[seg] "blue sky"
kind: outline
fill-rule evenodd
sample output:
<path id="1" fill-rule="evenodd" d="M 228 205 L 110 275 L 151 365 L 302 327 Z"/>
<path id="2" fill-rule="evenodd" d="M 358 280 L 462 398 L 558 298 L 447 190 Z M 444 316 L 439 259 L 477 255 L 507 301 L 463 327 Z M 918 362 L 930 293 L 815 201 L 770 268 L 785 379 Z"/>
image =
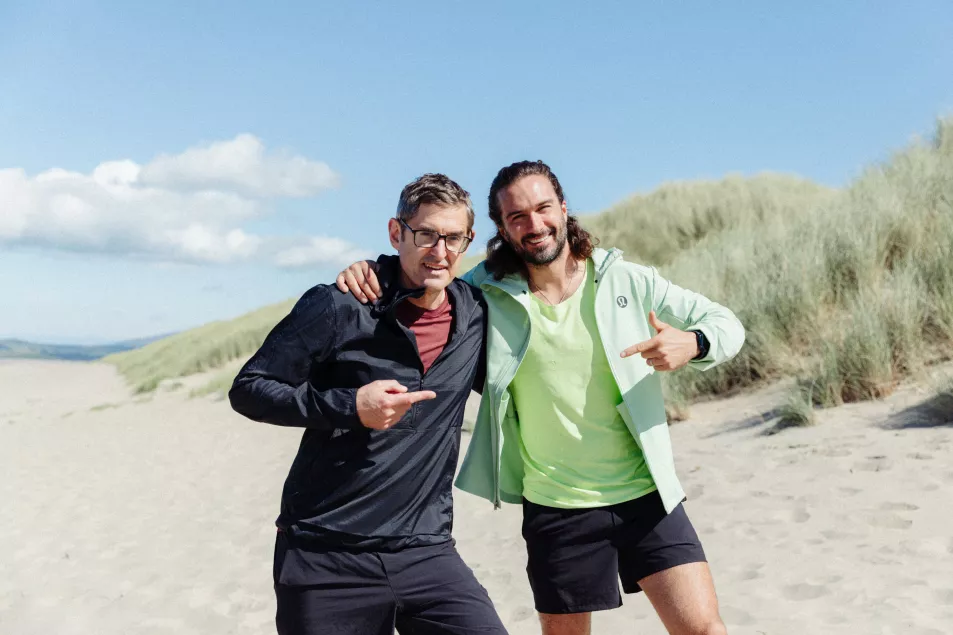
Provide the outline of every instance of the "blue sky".
<path id="1" fill-rule="evenodd" d="M 0 336 L 62 342 L 101 342 L 179 330 L 300 294 L 313 284 L 329 281 L 344 259 L 389 250 L 385 227 L 403 185 L 425 171 L 443 171 L 469 189 L 476 202 L 478 243 L 484 242 L 491 228 L 486 216 L 486 190 L 496 170 L 514 160 L 542 158 L 561 176 L 571 209 L 589 213 L 669 180 L 720 177 L 730 172 L 789 171 L 838 187 L 918 134 L 930 134 L 936 116 L 953 113 L 953 63 L 953 6 L 948 2 L 726 3 L 462 3 L 244 3 L 0 2 Z"/>

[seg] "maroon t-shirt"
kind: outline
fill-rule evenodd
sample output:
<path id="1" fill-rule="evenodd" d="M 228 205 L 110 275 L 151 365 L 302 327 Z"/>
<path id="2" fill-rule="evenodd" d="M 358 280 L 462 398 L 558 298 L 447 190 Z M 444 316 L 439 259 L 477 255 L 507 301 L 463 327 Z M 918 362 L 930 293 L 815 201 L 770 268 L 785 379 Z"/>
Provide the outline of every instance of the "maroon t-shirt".
<path id="1" fill-rule="evenodd" d="M 423 364 L 424 373 L 426 373 L 447 344 L 451 330 L 453 315 L 450 294 L 446 293 L 444 302 L 434 309 L 428 310 L 417 306 L 410 302 L 405 300 L 397 307 L 396 312 L 397 319 L 414 333 L 417 343 L 418 351 Z"/>

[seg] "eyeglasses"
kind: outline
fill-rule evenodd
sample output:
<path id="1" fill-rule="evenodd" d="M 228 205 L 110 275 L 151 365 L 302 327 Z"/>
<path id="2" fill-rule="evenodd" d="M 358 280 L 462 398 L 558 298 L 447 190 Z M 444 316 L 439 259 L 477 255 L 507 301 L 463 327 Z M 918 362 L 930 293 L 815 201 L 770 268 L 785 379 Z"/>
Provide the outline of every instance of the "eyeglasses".
<path id="1" fill-rule="evenodd" d="M 436 246 L 440 239 L 444 240 L 447 250 L 456 253 L 461 253 L 466 250 L 471 241 L 470 237 L 460 234 L 452 234 L 448 235 L 439 233 L 431 230 L 419 229 L 413 229 L 404 221 L 398 218 L 397 220 L 407 229 L 413 234 L 414 243 L 417 247 L 426 248 L 430 248 Z"/>

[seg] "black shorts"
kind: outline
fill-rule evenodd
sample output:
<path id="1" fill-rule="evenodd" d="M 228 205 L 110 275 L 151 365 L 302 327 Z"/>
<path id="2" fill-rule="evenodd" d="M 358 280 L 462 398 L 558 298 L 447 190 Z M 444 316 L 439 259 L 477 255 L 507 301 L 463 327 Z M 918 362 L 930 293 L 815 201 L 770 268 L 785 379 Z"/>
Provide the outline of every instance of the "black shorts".
<path id="1" fill-rule="evenodd" d="M 540 505 L 524 500 L 523 536 L 527 545 L 528 559 L 527 572 L 538 612 L 554 614 L 579 613 L 616 608 L 622 604 L 618 583 L 620 578 L 625 593 L 641 592 L 638 582 L 648 576 L 683 564 L 707 561 L 701 544 L 682 504 L 667 515 L 657 491 L 632 501 L 606 507 L 583 509 L 560 509 Z"/>
<path id="2" fill-rule="evenodd" d="M 274 571 L 277 611 L 276 622 L 278 635 L 392 635 L 395 630 L 402 635 L 507 635 L 486 591 L 460 557 L 451 541 L 440 545 L 410 548 L 394 553 L 344 551 L 291 545 L 287 535 L 280 531 L 276 542 Z"/>

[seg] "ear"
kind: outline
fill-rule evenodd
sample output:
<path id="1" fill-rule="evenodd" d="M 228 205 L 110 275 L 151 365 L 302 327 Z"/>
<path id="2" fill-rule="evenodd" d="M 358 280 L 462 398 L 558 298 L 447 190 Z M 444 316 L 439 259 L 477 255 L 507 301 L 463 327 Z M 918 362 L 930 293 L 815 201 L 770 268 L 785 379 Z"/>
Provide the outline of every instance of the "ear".
<path id="1" fill-rule="evenodd" d="M 565 201 L 563 201 L 560 205 L 561 208 L 564 215 L 565 216 L 569 215 L 568 214 L 568 209 Z"/>
<path id="2" fill-rule="evenodd" d="M 390 242 L 393 248 L 398 249 L 400 244 L 402 227 L 396 219 L 391 218 L 388 222 L 388 230 Z"/>

